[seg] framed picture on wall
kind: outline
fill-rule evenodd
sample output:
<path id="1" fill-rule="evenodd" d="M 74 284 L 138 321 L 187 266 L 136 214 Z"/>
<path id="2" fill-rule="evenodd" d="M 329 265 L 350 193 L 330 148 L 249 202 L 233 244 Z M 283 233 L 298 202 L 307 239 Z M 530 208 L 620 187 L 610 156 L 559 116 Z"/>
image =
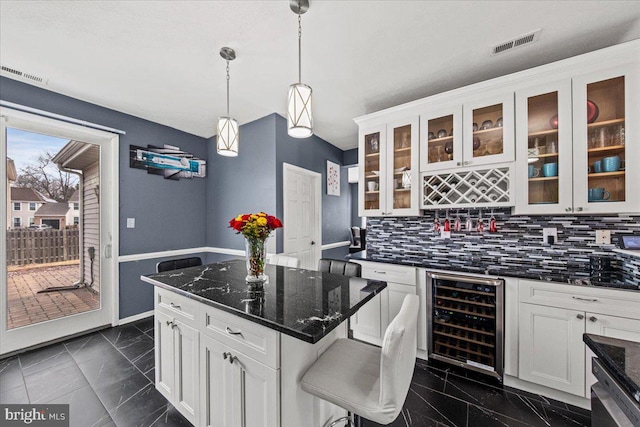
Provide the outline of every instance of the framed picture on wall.
<path id="1" fill-rule="evenodd" d="M 327 195 L 340 196 L 340 166 L 337 164 L 327 160 Z"/>

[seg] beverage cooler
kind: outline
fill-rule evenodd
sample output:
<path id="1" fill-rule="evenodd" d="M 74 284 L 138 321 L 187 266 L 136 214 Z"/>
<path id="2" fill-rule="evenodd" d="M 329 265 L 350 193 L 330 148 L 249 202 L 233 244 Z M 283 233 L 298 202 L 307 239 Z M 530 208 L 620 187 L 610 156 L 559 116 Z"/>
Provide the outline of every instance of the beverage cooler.
<path id="1" fill-rule="evenodd" d="M 434 273 L 428 272 L 427 277 L 427 337 L 429 358 L 461 367 L 491 376 L 502 382 L 504 359 L 503 353 L 504 333 L 503 327 L 504 321 L 504 283 L 502 279 L 483 278 L 461 275 Z"/>

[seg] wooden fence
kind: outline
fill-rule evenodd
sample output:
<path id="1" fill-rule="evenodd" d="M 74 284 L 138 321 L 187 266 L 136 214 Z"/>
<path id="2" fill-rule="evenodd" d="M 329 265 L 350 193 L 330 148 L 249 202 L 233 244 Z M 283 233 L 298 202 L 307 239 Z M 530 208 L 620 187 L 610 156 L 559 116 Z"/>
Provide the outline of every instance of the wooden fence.
<path id="1" fill-rule="evenodd" d="M 7 231 L 7 266 L 18 266 L 32 264 L 40 264 L 79 259 L 79 232 L 78 228 L 69 228 L 71 229 L 56 230 L 52 229 L 48 230 L 35 231 L 25 230 L 11 230 Z"/>

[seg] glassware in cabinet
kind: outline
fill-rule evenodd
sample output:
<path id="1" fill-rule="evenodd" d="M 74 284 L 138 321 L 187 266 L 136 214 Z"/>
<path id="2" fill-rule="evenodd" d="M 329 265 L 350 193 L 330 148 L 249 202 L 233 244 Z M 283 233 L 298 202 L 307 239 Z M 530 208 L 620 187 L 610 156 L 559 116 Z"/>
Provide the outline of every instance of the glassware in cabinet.
<path id="1" fill-rule="evenodd" d="M 462 104 L 445 107 L 439 107 L 436 109 L 430 109 L 420 117 L 420 124 L 421 128 L 420 137 L 420 170 L 424 172 L 454 168 L 462 165 Z"/>
<path id="2" fill-rule="evenodd" d="M 393 171 L 388 171 L 394 175 L 391 182 L 393 205 L 393 209 L 410 209 L 412 204 L 411 189 L 412 148 L 411 123 L 404 126 L 393 128 Z"/>
<path id="3" fill-rule="evenodd" d="M 464 136 L 463 141 L 463 166 L 470 166 L 513 161 L 515 157 L 514 130 L 514 117 L 515 113 L 513 92 L 504 93 L 473 102 L 465 103 L 463 107 L 464 120 L 463 127 Z"/>
<path id="4" fill-rule="evenodd" d="M 381 158 L 381 144 L 384 144 L 381 132 L 374 132 L 365 134 L 364 139 L 364 209 L 368 211 L 381 209 L 380 187 L 381 183 L 380 177 L 382 165 Z"/>
<path id="5" fill-rule="evenodd" d="M 588 171 L 588 182 L 587 203 L 616 202 L 624 202 L 626 198 L 626 176 L 625 106 L 625 76 L 623 76 L 587 84 L 587 164 L 582 166 Z"/>

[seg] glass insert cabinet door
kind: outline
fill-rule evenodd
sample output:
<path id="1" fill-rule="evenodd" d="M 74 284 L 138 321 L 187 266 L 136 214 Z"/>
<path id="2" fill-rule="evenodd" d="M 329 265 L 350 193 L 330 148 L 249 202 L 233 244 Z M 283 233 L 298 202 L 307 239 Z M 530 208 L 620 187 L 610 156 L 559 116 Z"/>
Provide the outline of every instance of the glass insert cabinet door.
<path id="1" fill-rule="evenodd" d="M 421 115 L 420 121 L 421 125 L 420 161 L 421 163 L 420 167 L 421 171 L 428 171 L 448 169 L 462 165 L 462 105 L 457 105 L 452 107 L 435 110 Z"/>
<path id="2" fill-rule="evenodd" d="M 518 213 L 552 213 L 572 211 L 572 168 L 571 113 L 571 81 L 566 80 L 516 92 L 517 127 L 518 165 L 518 181 L 526 184 L 526 196 L 518 199 Z"/>
<path id="3" fill-rule="evenodd" d="M 637 187 L 640 180 L 638 164 L 640 157 L 640 149 L 637 138 L 640 109 L 637 95 L 640 91 L 638 79 L 640 72 L 637 64 L 628 64 L 578 77 L 573 80 L 574 140 L 574 211 L 579 212 L 636 212 L 640 206 L 640 192 Z"/>
<path id="4" fill-rule="evenodd" d="M 370 214 L 381 214 L 382 208 L 381 188 L 384 184 L 381 175 L 385 172 L 383 169 L 386 144 L 386 135 L 383 129 L 364 133 L 361 150 L 364 154 L 364 159 L 361 158 L 360 164 L 364 166 L 364 181 L 360 186 L 364 195 L 362 199 L 364 203 L 363 209 Z"/>
<path id="5" fill-rule="evenodd" d="M 625 81 L 624 76 L 587 84 L 587 164 L 578 166 L 588 171 L 587 203 L 625 202 L 626 197 L 626 179 L 625 102 Z"/>
<path id="6" fill-rule="evenodd" d="M 393 131 L 393 148 L 392 158 L 393 170 L 389 172 L 393 174 L 391 182 L 392 196 L 392 203 L 393 209 L 410 209 L 412 204 L 411 195 L 411 157 L 412 153 L 411 134 L 411 124 L 394 128 Z"/>
<path id="7" fill-rule="evenodd" d="M 502 162 L 513 161 L 515 156 L 514 135 L 514 99 L 512 92 L 474 102 L 463 104 L 464 121 L 463 126 L 464 134 L 463 157 L 463 166 L 472 166 Z"/>

